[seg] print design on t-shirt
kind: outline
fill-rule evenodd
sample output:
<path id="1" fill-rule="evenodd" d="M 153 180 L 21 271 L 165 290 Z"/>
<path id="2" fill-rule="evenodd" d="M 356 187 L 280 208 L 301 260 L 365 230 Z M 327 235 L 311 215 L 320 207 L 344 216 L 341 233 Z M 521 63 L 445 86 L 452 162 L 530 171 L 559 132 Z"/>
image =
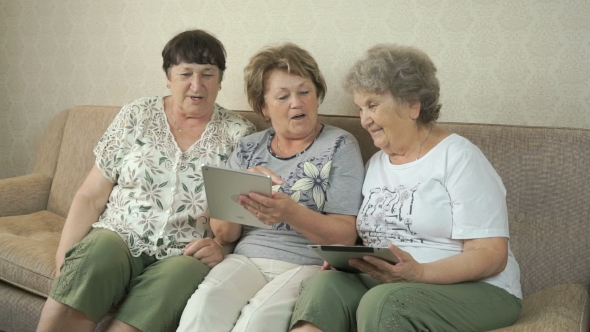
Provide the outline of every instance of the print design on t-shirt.
<path id="1" fill-rule="evenodd" d="M 413 221 L 412 216 L 414 205 L 415 194 L 419 187 L 420 182 L 408 190 L 404 185 L 395 186 L 394 190 L 390 190 L 387 186 L 374 188 L 370 190 L 369 197 L 364 201 L 357 219 L 357 225 L 360 231 L 360 236 L 365 244 L 371 246 L 387 246 L 387 242 L 394 240 L 402 242 L 413 242 L 418 241 L 423 243 L 424 239 L 418 236 L 416 232 L 412 230 Z"/>
<path id="2" fill-rule="evenodd" d="M 303 162 L 299 162 L 293 171 L 289 173 L 283 184 L 279 186 L 273 186 L 273 191 L 285 193 L 298 203 L 312 210 L 321 212 L 327 200 L 326 193 L 329 186 L 329 179 L 331 171 L 333 156 L 346 140 L 346 136 L 343 135 L 336 138 L 333 146 L 323 151 L 317 156 L 312 156 Z M 254 157 L 255 151 L 260 144 L 249 142 L 239 149 L 237 153 L 238 158 L 243 161 L 244 168 L 246 169 L 258 166 L 263 166 L 269 168 L 269 163 L 260 157 Z M 282 222 L 274 225 L 272 229 L 277 230 L 293 230 L 288 223 Z"/>

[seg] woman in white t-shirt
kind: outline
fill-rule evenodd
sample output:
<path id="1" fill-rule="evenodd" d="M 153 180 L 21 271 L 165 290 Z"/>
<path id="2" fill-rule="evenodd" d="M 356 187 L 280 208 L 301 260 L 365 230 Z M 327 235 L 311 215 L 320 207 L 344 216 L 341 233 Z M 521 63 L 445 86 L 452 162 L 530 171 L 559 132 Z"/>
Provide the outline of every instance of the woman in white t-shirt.
<path id="1" fill-rule="evenodd" d="M 492 330 L 513 324 L 519 316 L 521 309 L 520 269 L 509 247 L 509 229 L 504 187 L 500 178 L 481 151 L 465 138 L 447 131 L 435 124 L 440 112 L 439 85 L 434 64 L 424 52 L 411 47 L 383 44 L 371 48 L 365 57 L 356 63 L 347 76 L 346 85 L 359 109 L 362 126 L 371 134 L 375 145 L 381 149 L 367 162 L 363 191 L 364 201 L 356 221 L 356 229 L 365 246 L 388 247 L 400 260 L 395 265 L 371 256 L 351 260 L 350 264 L 365 273 L 353 274 L 333 270 L 325 264 L 322 272 L 305 281 L 291 321 L 292 331 L 388 331 L 392 330 L 469 331 Z"/>

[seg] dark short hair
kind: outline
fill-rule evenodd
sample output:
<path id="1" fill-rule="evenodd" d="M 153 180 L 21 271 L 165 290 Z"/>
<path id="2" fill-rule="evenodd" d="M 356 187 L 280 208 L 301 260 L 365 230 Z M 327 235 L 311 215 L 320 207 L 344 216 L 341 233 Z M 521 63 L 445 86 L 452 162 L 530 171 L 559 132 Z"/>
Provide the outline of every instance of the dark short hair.
<path id="1" fill-rule="evenodd" d="M 253 110 L 260 115 L 265 104 L 264 95 L 266 91 L 267 80 L 274 70 L 280 70 L 290 74 L 300 76 L 311 80 L 315 87 L 318 103 L 322 102 L 327 90 L 326 83 L 317 63 L 311 54 L 297 45 L 292 43 L 287 43 L 282 45 L 274 47 L 266 47 L 252 57 L 244 70 L 245 88 L 248 101 Z"/>
<path id="2" fill-rule="evenodd" d="M 424 52 L 416 48 L 394 44 L 379 44 L 368 50 L 363 58 L 357 61 L 349 71 L 345 81 L 345 86 L 349 92 L 359 91 L 379 94 L 389 92 L 398 103 L 411 103 L 419 101 L 421 105 L 420 115 L 417 120 L 418 126 L 427 125 L 436 121 L 440 115 L 441 104 L 439 102 L 440 89 L 439 82 L 436 76 L 437 69 L 428 55 Z"/>
<path id="3" fill-rule="evenodd" d="M 182 32 L 173 37 L 165 46 L 162 52 L 163 64 L 163 68 L 167 76 L 169 76 L 169 70 L 173 65 L 177 65 L 183 62 L 189 63 L 206 64 L 214 65 L 218 67 L 221 75 L 220 80 L 223 78 L 223 73 L 226 68 L 226 52 L 222 43 L 215 37 L 209 33 L 203 30 L 196 29 Z"/>

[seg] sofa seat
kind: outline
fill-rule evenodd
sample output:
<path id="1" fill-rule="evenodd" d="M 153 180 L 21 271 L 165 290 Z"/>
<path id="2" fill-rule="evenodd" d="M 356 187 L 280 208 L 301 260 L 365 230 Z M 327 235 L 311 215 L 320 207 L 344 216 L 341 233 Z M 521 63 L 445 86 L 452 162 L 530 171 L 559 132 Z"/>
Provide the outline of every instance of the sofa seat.
<path id="1" fill-rule="evenodd" d="M 45 297 L 48 295 L 55 272 L 55 254 L 65 220 L 66 219 L 46 210 L 26 215 L 4 217 L 0 218 L 0 260 L 1 280 L 32 293 Z"/>
<path id="2" fill-rule="evenodd" d="M 557 285 L 526 296 L 523 301 L 523 309 L 518 321 L 513 325 L 509 327 L 500 329 L 494 331 L 510 332 L 511 331 L 527 332 L 552 331 L 588 331 L 589 299 L 588 291 L 584 285 L 574 284 L 568 284 L 566 285 Z"/>

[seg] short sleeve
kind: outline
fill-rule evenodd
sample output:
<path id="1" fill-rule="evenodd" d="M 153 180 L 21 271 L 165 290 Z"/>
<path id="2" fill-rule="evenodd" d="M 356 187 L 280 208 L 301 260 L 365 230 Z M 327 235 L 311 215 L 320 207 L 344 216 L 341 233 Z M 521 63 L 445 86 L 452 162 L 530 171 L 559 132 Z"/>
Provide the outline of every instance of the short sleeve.
<path id="1" fill-rule="evenodd" d="M 449 165 L 449 169 L 446 179 L 446 186 L 451 202 L 453 223 L 451 239 L 469 239 L 495 237 L 509 237 L 508 216 L 505 196 L 506 192 L 501 179 L 490 163 L 479 149 L 473 145 L 473 149 L 460 152 Z"/>
<path id="2" fill-rule="evenodd" d="M 133 133 L 137 127 L 138 121 L 137 116 L 132 114 L 130 105 L 128 104 L 122 108 L 98 142 L 94 149 L 94 153 L 96 157 L 96 165 L 105 177 L 115 184 L 117 182 L 123 157 L 133 147 L 134 137 Z"/>
<path id="3" fill-rule="evenodd" d="M 242 169 L 240 159 L 238 155 L 240 147 L 240 143 L 237 143 L 235 149 L 233 150 L 228 158 L 226 166 L 231 169 Z"/>
<path id="4" fill-rule="evenodd" d="M 330 177 L 326 194 L 326 202 L 323 211 L 329 213 L 352 215 L 356 216 L 362 203 L 362 186 L 364 178 L 364 167 L 359 145 L 355 138 L 349 134 L 347 134 L 334 153 L 332 160 L 332 164 Z"/>

